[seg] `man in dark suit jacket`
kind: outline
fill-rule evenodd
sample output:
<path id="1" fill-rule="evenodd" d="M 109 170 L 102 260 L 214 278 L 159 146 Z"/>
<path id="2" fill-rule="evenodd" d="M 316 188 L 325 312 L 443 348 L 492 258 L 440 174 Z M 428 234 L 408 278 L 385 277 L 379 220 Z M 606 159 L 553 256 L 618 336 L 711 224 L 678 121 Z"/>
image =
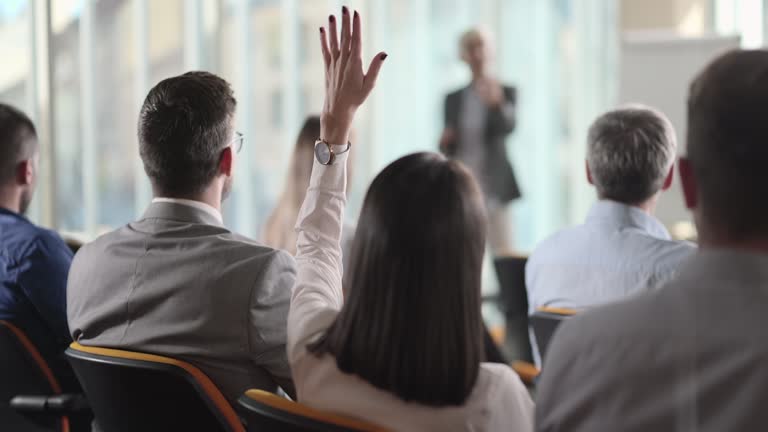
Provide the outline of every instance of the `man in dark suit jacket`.
<path id="1" fill-rule="evenodd" d="M 490 45 L 485 35 L 477 30 L 469 30 L 460 39 L 460 50 L 462 59 L 469 67 L 472 73 L 472 82 L 466 87 L 449 94 L 445 101 L 445 127 L 440 142 L 441 151 L 448 157 L 460 160 L 472 171 L 483 189 L 488 207 L 489 225 L 489 244 L 496 254 L 510 249 L 511 235 L 509 227 L 509 217 L 506 211 L 508 203 L 521 195 L 505 147 L 506 137 L 515 129 L 516 88 L 503 86 L 489 74 Z"/>

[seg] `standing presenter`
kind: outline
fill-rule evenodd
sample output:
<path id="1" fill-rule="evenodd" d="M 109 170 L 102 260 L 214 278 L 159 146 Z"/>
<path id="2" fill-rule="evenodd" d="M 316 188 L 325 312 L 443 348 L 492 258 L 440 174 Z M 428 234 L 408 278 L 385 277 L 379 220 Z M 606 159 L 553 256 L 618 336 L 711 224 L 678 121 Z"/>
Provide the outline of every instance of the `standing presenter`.
<path id="1" fill-rule="evenodd" d="M 521 196 L 505 146 L 506 137 L 516 128 L 516 88 L 501 85 L 491 74 L 489 68 L 493 52 L 490 40 L 481 30 L 471 29 L 461 36 L 459 44 L 460 56 L 470 69 L 473 79 L 468 86 L 447 95 L 445 102 L 445 126 L 440 141 L 440 149 L 446 156 L 463 162 L 476 177 L 484 192 L 488 214 L 488 243 L 495 256 L 511 251 L 512 237 L 508 204 Z"/>

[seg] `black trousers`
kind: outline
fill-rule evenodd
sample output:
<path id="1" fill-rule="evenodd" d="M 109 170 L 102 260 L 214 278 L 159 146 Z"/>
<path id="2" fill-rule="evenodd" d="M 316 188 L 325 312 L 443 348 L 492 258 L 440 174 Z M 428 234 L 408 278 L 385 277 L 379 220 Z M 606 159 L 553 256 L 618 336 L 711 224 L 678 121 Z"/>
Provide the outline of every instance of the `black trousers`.
<path id="1" fill-rule="evenodd" d="M 493 340 L 488 330 L 485 325 L 483 325 L 484 341 L 485 361 L 487 362 L 508 364 L 508 361 L 502 353 L 500 349 Z"/>

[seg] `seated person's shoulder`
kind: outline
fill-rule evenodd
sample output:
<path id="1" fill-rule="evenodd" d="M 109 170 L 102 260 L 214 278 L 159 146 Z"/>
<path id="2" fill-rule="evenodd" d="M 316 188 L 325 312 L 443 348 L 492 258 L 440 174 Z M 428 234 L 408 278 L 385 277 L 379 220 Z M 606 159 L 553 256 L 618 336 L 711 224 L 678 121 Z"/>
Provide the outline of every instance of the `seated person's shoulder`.
<path id="1" fill-rule="evenodd" d="M 564 250 L 565 247 L 569 247 L 576 246 L 581 241 L 587 237 L 587 235 L 581 226 L 574 226 L 559 230 L 547 237 L 536 246 L 529 258 L 529 262 L 543 259 L 554 255 L 563 254 L 567 256 L 571 256 L 571 252 Z"/>
<path id="2" fill-rule="evenodd" d="M 71 257 L 71 251 L 59 234 L 55 231 L 30 224 L 19 228 L 22 230 L 20 238 L 24 239 L 19 245 L 21 248 L 20 253 L 27 255 L 34 253 L 38 253 L 49 254 L 54 253 L 67 255 Z"/>
<path id="3" fill-rule="evenodd" d="M 516 409 L 520 411 L 515 416 L 522 414 L 531 415 L 533 408 L 533 402 L 527 389 L 518 375 L 511 367 L 505 364 L 497 363 L 481 363 L 480 369 L 476 385 L 475 384 L 474 394 L 484 394 L 490 404 L 502 407 L 506 412 Z"/>
<path id="4" fill-rule="evenodd" d="M 660 260 L 668 259 L 670 260 L 681 261 L 692 255 L 697 249 L 697 244 L 688 241 L 672 240 L 659 240 L 662 247 L 659 252 Z"/>
<path id="5" fill-rule="evenodd" d="M 296 267 L 295 258 L 286 251 L 270 247 L 247 237 L 236 233 L 229 233 L 216 236 L 216 240 L 206 244 L 206 259 L 216 262 L 226 263 L 227 272 L 233 275 L 255 281 L 255 287 L 263 287 L 266 281 L 267 285 L 292 286 L 296 273 Z"/>
<path id="6" fill-rule="evenodd" d="M 639 343 L 644 340 L 657 340 L 674 331 L 669 324 L 675 320 L 677 307 L 667 291 L 671 287 L 666 287 L 659 290 L 650 291 L 631 296 L 623 300 L 580 312 L 564 321 L 557 331 L 554 340 L 562 349 L 588 352 L 598 346 L 613 349 L 620 345 Z"/>
<path id="7" fill-rule="evenodd" d="M 100 235 L 93 240 L 82 243 L 78 249 L 77 253 L 75 255 L 75 259 L 85 255 L 97 255 L 102 253 L 112 244 L 118 241 L 120 237 L 120 231 L 126 229 L 126 227 L 122 227 L 120 228 Z"/>
<path id="8" fill-rule="evenodd" d="M 478 382 L 493 383 L 499 383 L 507 386 L 511 385 L 514 386 L 518 380 L 520 381 L 519 377 L 510 366 L 502 363 L 498 363 L 482 362 L 478 378 Z"/>
<path id="9" fill-rule="evenodd" d="M 481 364 L 476 386 L 476 390 L 484 390 L 490 397 L 504 395 L 515 397 L 515 395 L 522 396 L 529 396 L 528 391 L 520 377 L 509 365 L 501 363 L 493 363 L 485 362 Z"/>
<path id="10" fill-rule="evenodd" d="M 621 244 L 617 244 L 617 253 L 621 253 L 631 258 L 627 264 L 651 273 L 655 276 L 654 287 L 661 287 L 676 275 L 681 267 L 697 250 L 695 244 L 684 241 L 661 239 L 648 237 L 641 240 L 645 243 L 637 243 L 627 249 Z"/>
<path id="11" fill-rule="evenodd" d="M 233 253 L 235 253 L 245 258 L 259 259 L 277 262 L 287 262 L 292 264 L 296 263 L 294 257 L 286 251 L 273 248 L 262 243 L 240 234 L 231 232 L 225 235 L 218 236 L 221 241 L 220 246 L 227 249 L 231 249 Z"/>

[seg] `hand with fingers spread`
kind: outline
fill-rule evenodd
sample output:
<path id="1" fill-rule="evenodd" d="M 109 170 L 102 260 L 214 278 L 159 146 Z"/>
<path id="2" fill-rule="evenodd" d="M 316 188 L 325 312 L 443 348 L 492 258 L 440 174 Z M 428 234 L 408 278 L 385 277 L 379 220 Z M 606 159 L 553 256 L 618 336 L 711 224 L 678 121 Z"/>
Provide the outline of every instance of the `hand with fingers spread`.
<path id="1" fill-rule="evenodd" d="M 343 144 L 347 143 L 355 112 L 364 102 L 374 87 L 379 71 L 388 54 L 382 52 L 376 55 L 371 62 L 367 73 L 363 72 L 361 19 L 356 10 L 351 18 L 348 8 L 342 7 L 341 33 L 339 38 L 336 18 L 332 14 L 329 18 L 328 29 L 320 28 L 321 47 L 325 66 L 325 80 L 326 94 L 321 116 L 321 139 L 331 144 Z"/>

